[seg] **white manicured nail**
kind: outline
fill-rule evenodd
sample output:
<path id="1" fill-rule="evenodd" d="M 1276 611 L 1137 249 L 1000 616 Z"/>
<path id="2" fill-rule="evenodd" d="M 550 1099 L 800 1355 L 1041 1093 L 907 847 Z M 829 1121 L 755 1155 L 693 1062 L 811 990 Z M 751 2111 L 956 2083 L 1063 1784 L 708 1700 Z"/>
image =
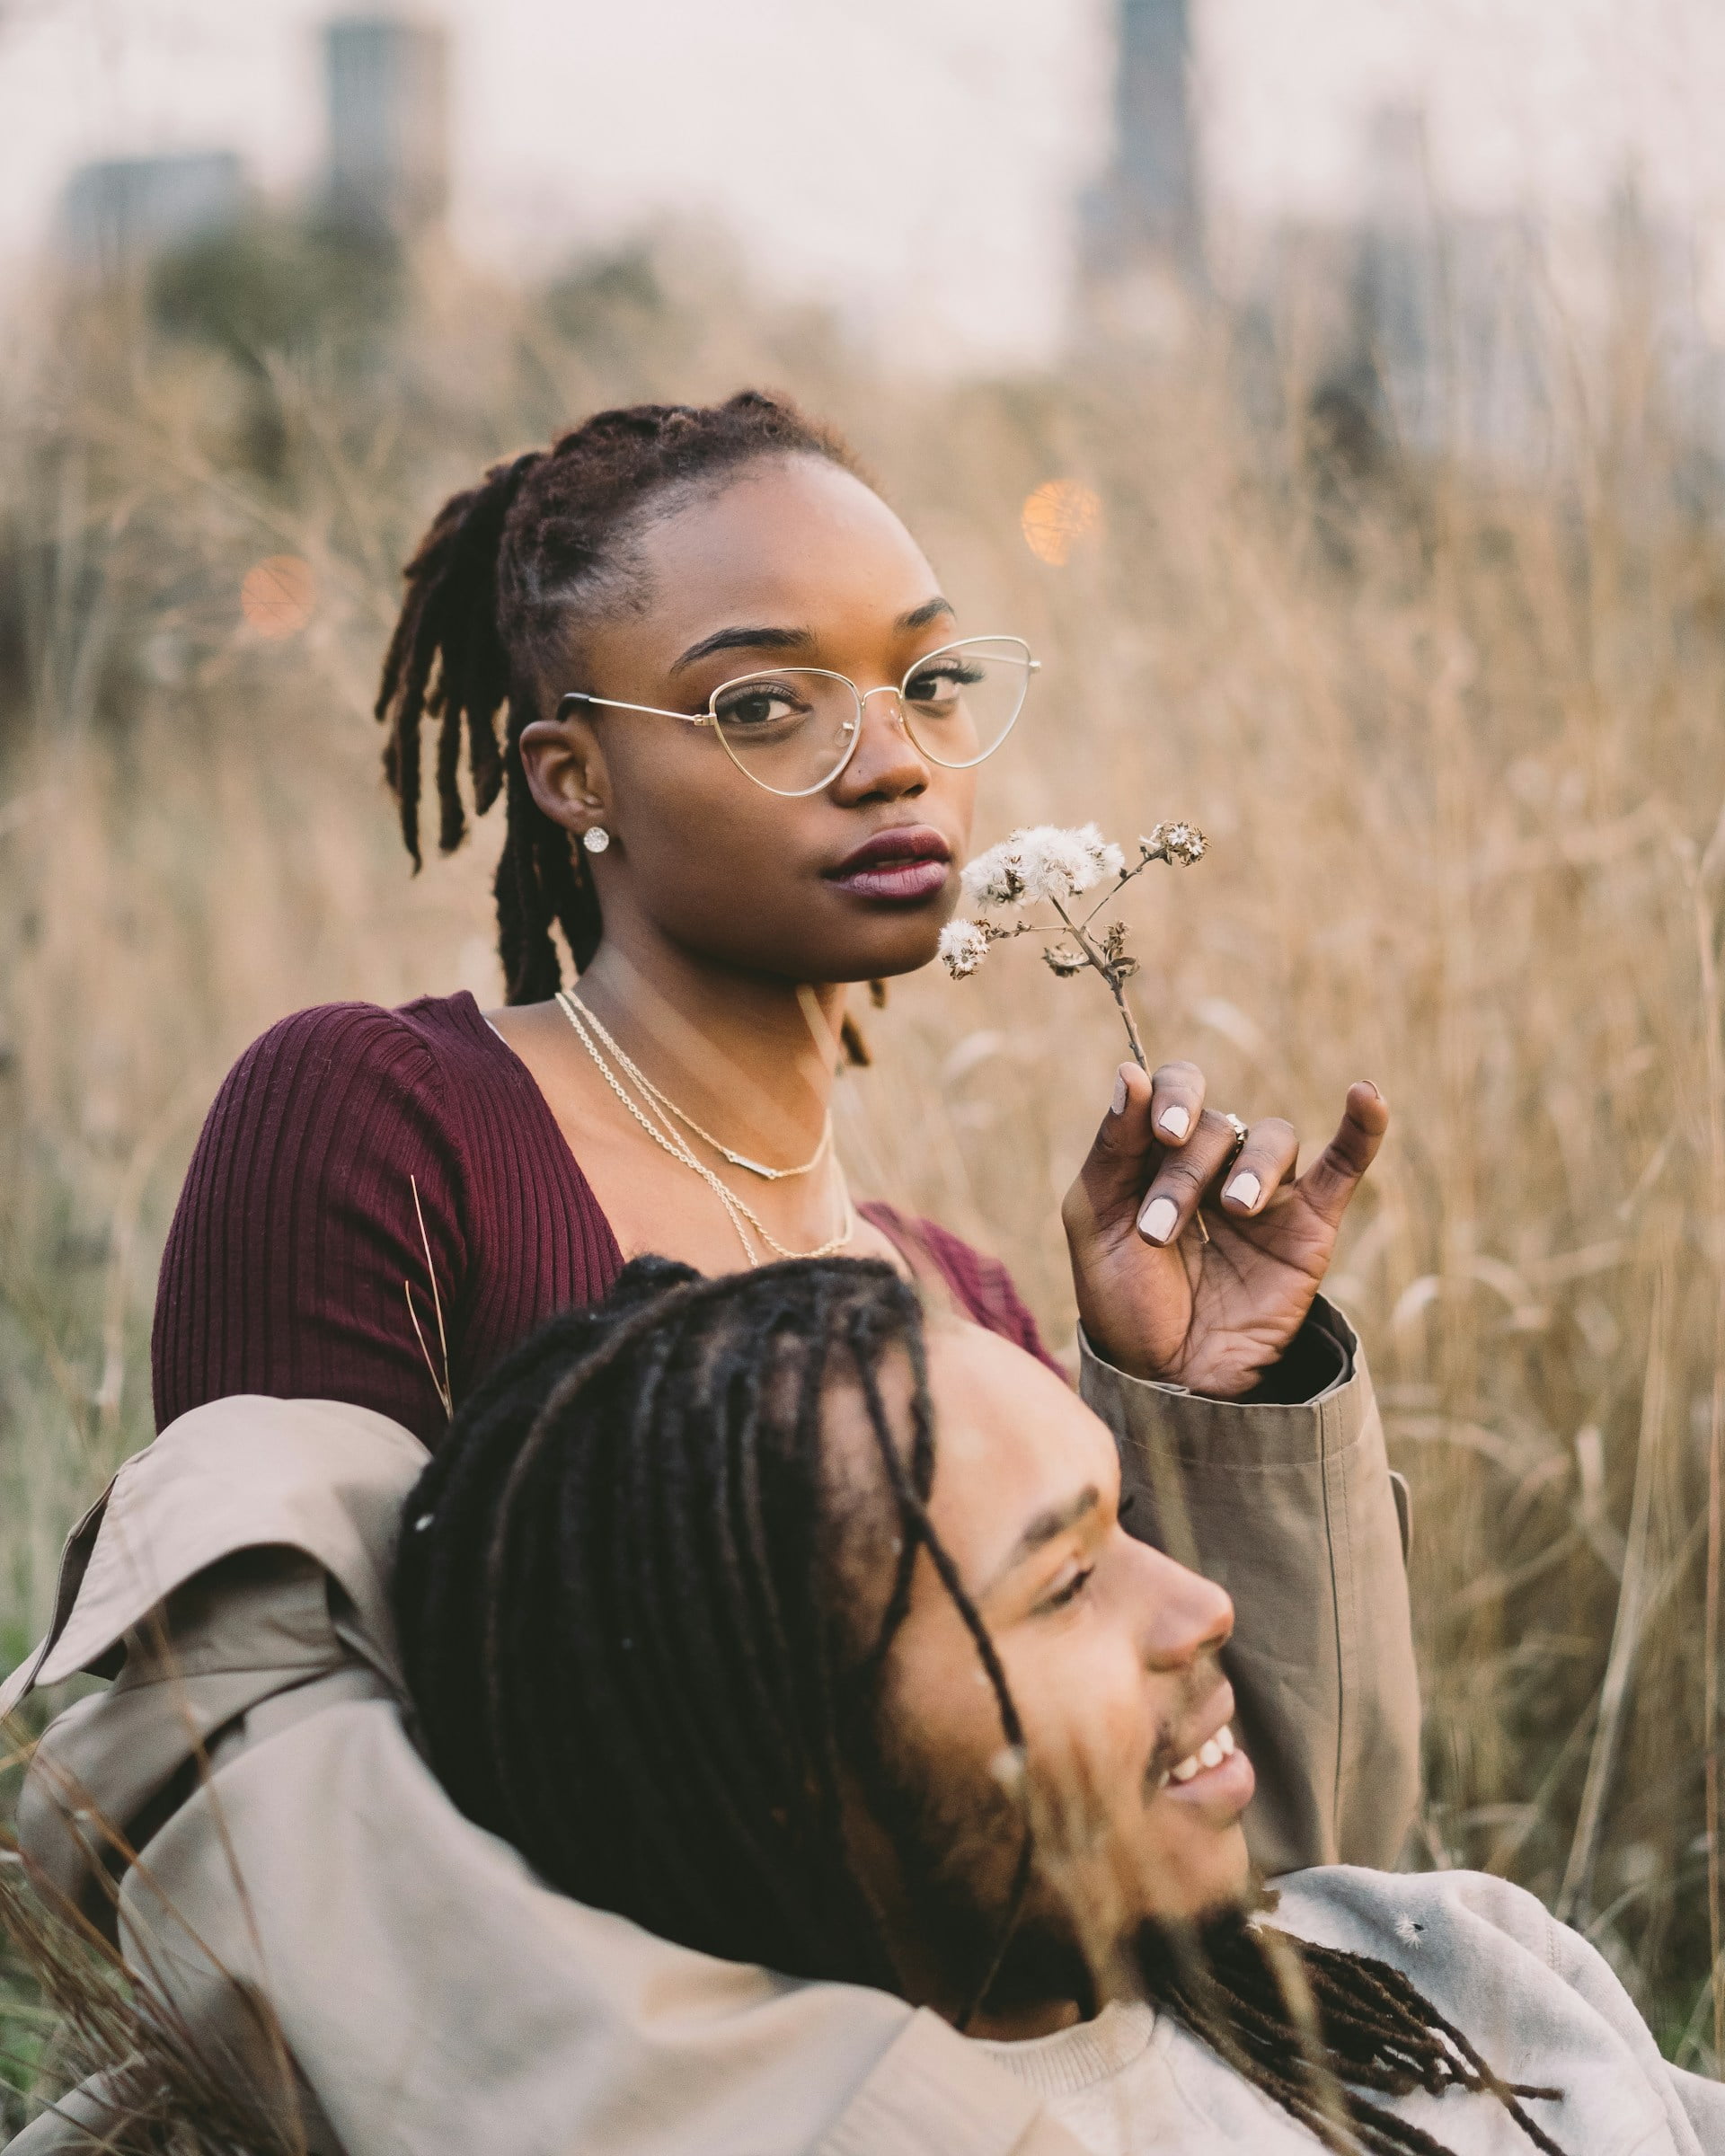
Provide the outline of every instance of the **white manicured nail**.
<path id="1" fill-rule="evenodd" d="M 1158 1120 L 1158 1127 L 1177 1140 L 1183 1140 L 1190 1128 L 1190 1119 L 1189 1112 L 1183 1105 L 1176 1103 L 1166 1109 Z"/>
<path id="2" fill-rule="evenodd" d="M 1119 1072 L 1116 1076 L 1111 1102 L 1111 1111 L 1116 1117 L 1124 1112 L 1128 1098 L 1128 1090 L 1124 1072 Z"/>
<path id="3" fill-rule="evenodd" d="M 1254 1206 L 1260 1198 L 1261 1188 L 1260 1179 L 1251 1171 L 1242 1171 L 1227 1187 L 1225 1194 L 1226 1197 L 1247 1207 Z"/>
<path id="4" fill-rule="evenodd" d="M 1141 1213 L 1138 1224 L 1141 1232 L 1152 1241 L 1164 1244 L 1172 1233 L 1178 1217 L 1178 1209 L 1173 1201 L 1165 1197 L 1156 1197 L 1147 1203 Z"/>

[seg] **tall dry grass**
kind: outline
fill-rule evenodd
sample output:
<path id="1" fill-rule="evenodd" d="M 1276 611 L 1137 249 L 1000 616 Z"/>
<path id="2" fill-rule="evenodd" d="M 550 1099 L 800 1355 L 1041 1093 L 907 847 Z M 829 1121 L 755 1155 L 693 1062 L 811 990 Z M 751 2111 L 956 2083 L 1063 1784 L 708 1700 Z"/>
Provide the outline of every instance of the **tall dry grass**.
<path id="1" fill-rule="evenodd" d="M 734 280 L 691 250 L 531 300 L 428 264 L 394 327 L 240 358 L 154 330 L 136 309 L 66 308 L 18 363 L 0 438 L 5 516 L 0 775 L 0 1659 L 12 1660 L 45 1617 L 58 1538 L 117 1458 L 148 1438 L 147 1325 L 156 1254 L 199 1117 L 232 1056 L 276 1015 L 310 1001 L 495 987 L 483 831 L 468 854 L 409 879 L 378 781 L 368 701 L 401 561 L 428 509 L 481 464 L 606 400 L 783 384 L 846 426 L 924 541 L 969 623 L 1024 632 L 1046 658 L 1037 708 L 986 779 L 980 838 L 1023 820 L 1098 818 L 1118 838 L 1184 813 L 1216 842 L 1200 870 L 1138 886 L 1139 1012 L 1154 1055 L 1194 1055 L 1224 1107 L 1291 1115 L 1315 1142 L 1356 1074 L 1378 1081 L 1397 1120 L 1347 1238 L 1335 1289 L 1367 1339 L 1394 1455 L 1414 1485 L 1414 1588 L 1427 1701 L 1428 1787 L 1420 1860 L 1499 1869 L 1529 1886 L 1602 1946 L 1681 2062 L 1714 2068 L 1706 1830 L 1709 1484 L 1718 1467 L 1725 1178 L 1720 942 L 1725 881 L 1725 545 L 1696 500 L 1696 459 L 1666 422 L 1648 321 L 1625 305 L 1611 350 L 1570 355 L 1545 465 L 1509 473 L 1318 440 L 1290 346 L 1261 340 L 1250 383 L 1224 323 L 1155 368 L 1100 355 L 1054 378 L 922 388 L 873 378 L 818 324 L 739 306 Z M 917 977 L 871 1024 L 876 1065 L 844 1083 L 842 1135 L 858 1187 L 927 1210 L 1007 1258 L 1057 1341 L 1073 1322 L 1054 1209 L 1106 1093 L 1119 1047 L 1106 998 L 1048 976 L 1022 948 L 964 985 Z M 319 600 L 303 633 L 267 642 L 238 614 L 243 571 L 279 552 L 314 565 Z M 1058 568 L 1023 545 L 1019 506 L 1053 476 L 1095 490 L 1101 525 Z"/>

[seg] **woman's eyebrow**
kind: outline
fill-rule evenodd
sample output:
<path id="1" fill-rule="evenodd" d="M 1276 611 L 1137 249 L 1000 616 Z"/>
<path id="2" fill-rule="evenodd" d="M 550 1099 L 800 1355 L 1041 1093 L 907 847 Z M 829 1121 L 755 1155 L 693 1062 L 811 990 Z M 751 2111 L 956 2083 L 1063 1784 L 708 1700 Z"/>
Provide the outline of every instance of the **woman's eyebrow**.
<path id="1" fill-rule="evenodd" d="M 1039 1549 L 1084 1521 L 1101 1505 L 1101 1493 L 1096 1485 L 1087 1485 L 1072 1497 L 1037 1514 L 1023 1529 L 1008 1554 L 982 1591 L 985 1595 Z"/>
<path id="2" fill-rule="evenodd" d="M 693 643 L 675 660 L 668 671 L 674 675 L 705 657 L 722 650 L 739 649 L 783 651 L 809 649 L 817 641 L 810 630 L 781 627 L 739 625 L 718 631 Z M 942 595 L 937 595 L 898 617 L 894 625 L 898 632 L 910 632 L 924 627 L 942 616 L 952 617 L 955 610 Z"/>
<path id="3" fill-rule="evenodd" d="M 953 606 L 942 596 L 937 594 L 919 606 L 901 615 L 895 625 L 899 632 L 913 631 L 924 627 L 943 615 L 955 618 Z"/>
<path id="4" fill-rule="evenodd" d="M 673 663 L 668 671 L 673 675 L 707 656 L 725 649 L 748 649 L 784 651 L 807 649 L 816 641 L 809 630 L 765 626 L 738 626 L 717 631 L 689 646 Z"/>

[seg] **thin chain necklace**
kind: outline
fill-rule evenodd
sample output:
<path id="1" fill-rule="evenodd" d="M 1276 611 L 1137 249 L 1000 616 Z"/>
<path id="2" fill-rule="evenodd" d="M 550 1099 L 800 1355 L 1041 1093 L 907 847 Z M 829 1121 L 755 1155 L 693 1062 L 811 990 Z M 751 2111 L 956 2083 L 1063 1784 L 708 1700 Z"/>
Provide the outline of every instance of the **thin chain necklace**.
<path id="1" fill-rule="evenodd" d="M 769 1167 L 730 1148 L 706 1130 L 653 1083 L 618 1044 L 589 1006 L 570 994 L 594 1034 L 634 1086 L 660 1110 L 668 1114 L 732 1165 L 769 1181 L 799 1178 L 809 1174 L 825 1159 L 831 1143 L 833 1127 L 830 1109 L 827 1113 L 819 1143 L 811 1156 L 802 1164 L 785 1168 Z"/>
<path id="2" fill-rule="evenodd" d="M 589 1025 L 597 1026 L 589 1011 L 564 989 L 555 998 L 611 1091 L 632 1117 L 656 1144 L 704 1181 L 722 1206 L 737 1234 L 751 1269 L 763 1262 L 749 1234 L 749 1228 L 778 1258 L 827 1258 L 845 1248 L 854 1236 L 856 1217 L 842 1171 L 836 1171 L 844 1218 L 841 1233 L 814 1249 L 798 1252 L 777 1241 L 750 1206 L 697 1159 L 649 1094 L 649 1105 L 659 1118 L 656 1124 L 631 1097 L 607 1064 Z"/>

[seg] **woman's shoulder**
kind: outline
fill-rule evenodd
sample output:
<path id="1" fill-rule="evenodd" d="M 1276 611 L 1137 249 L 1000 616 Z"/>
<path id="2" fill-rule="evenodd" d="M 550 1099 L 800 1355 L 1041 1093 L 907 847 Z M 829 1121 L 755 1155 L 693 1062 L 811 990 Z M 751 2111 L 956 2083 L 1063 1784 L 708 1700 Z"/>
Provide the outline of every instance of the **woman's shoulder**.
<path id="1" fill-rule="evenodd" d="M 452 1048 L 472 1047 L 477 1036 L 493 1038 L 471 994 L 464 991 L 448 997 L 422 997 L 395 1008 L 361 1001 L 320 1003 L 286 1014 L 256 1038 L 238 1057 L 234 1070 L 310 1064 L 320 1070 L 360 1067 L 375 1070 L 421 1068 Z"/>
<path id="2" fill-rule="evenodd" d="M 367 1120 L 411 1109 L 416 1117 L 443 1120 L 461 1106 L 461 1097 L 499 1060 L 501 1046 L 466 991 L 449 997 L 424 997 L 394 1009 L 366 1002 L 329 1003 L 298 1010 L 277 1021 L 242 1052 L 225 1080 L 217 1106 L 265 1118 L 290 1110 L 298 1118 Z"/>
<path id="3" fill-rule="evenodd" d="M 1022 1297 L 1007 1267 L 933 1220 L 912 1215 L 884 1203 L 873 1202 L 859 1206 L 858 1210 L 909 1259 L 914 1270 L 938 1277 L 961 1312 L 977 1324 L 1012 1340 L 1063 1376 L 1066 1375 L 1043 1342 L 1036 1319 Z"/>
<path id="4" fill-rule="evenodd" d="M 452 1199 L 464 1183 L 476 1096 L 483 1092 L 482 1039 L 495 1040 L 470 995 L 421 999 L 394 1010 L 366 1002 L 333 1003 L 302 1009 L 279 1020 L 248 1046 L 229 1069 L 208 1109 L 189 1173 L 181 1207 L 199 1191 L 217 1203 L 253 1202 L 265 1185 L 300 1212 L 324 1194 L 351 1211 L 360 1189 L 416 1180 L 420 1190 L 447 1189 Z"/>

